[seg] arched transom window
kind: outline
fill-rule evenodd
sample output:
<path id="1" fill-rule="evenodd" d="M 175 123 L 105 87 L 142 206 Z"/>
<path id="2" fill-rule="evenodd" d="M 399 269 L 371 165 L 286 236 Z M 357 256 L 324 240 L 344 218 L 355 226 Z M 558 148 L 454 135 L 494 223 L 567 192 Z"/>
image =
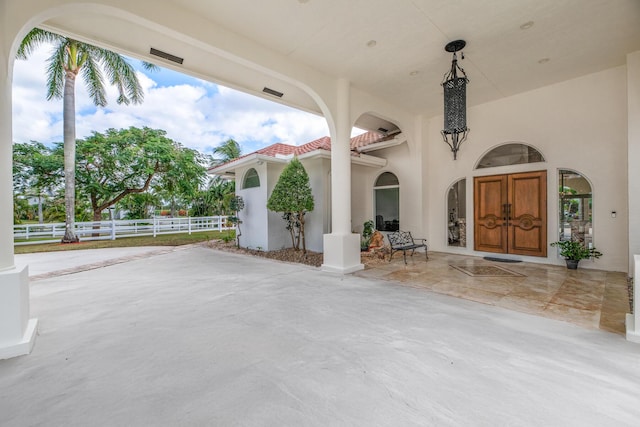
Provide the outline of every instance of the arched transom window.
<path id="1" fill-rule="evenodd" d="M 399 182 L 397 176 L 389 172 L 384 172 L 376 180 L 374 188 L 375 210 L 376 229 L 382 231 L 396 231 L 400 229 L 399 218 Z"/>
<path id="2" fill-rule="evenodd" d="M 544 162 L 545 160 L 541 153 L 533 147 L 520 143 L 509 143 L 507 144 L 501 145 L 491 150 L 483 156 L 476 166 L 476 169 L 531 163 Z"/>
<path id="3" fill-rule="evenodd" d="M 260 181 L 259 176 L 257 172 L 254 168 L 250 168 L 245 175 L 243 182 L 243 189 L 258 187 L 260 186 Z"/>

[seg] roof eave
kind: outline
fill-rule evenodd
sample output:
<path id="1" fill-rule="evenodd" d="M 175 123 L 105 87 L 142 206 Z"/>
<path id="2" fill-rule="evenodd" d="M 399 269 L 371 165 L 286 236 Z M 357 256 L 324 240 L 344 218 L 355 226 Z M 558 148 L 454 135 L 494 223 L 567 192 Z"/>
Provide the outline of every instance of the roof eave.
<path id="1" fill-rule="evenodd" d="M 208 169 L 208 174 L 222 176 L 228 174 L 232 175 L 236 168 L 248 166 L 254 164 L 261 164 L 260 162 L 286 163 L 289 159 L 269 156 L 257 153 L 253 153 L 244 157 L 229 162 L 219 166 Z"/>
<path id="2" fill-rule="evenodd" d="M 380 142 L 375 143 L 360 147 L 356 148 L 357 152 L 362 153 L 383 149 L 393 147 L 401 144 L 406 142 L 407 139 L 402 133 L 398 134 L 392 139 L 386 141 Z"/>

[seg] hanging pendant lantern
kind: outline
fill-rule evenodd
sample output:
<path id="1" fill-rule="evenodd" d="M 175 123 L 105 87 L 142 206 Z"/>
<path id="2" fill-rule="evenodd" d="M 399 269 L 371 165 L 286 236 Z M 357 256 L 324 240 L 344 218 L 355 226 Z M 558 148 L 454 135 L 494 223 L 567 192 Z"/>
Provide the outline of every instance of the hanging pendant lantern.
<path id="1" fill-rule="evenodd" d="M 450 71 L 445 74 L 442 84 L 444 91 L 444 128 L 441 132 L 444 140 L 450 147 L 454 155 L 454 160 L 457 160 L 457 153 L 461 144 L 466 140 L 469 130 L 466 125 L 466 86 L 469 81 L 463 69 L 458 66 L 456 52 L 462 50 L 466 45 L 465 40 L 457 40 L 449 43 L 445 46 L 445 51 L 453 53 L 452 65 Z M 459 71 L 462 76 L 457 76 Z"/>

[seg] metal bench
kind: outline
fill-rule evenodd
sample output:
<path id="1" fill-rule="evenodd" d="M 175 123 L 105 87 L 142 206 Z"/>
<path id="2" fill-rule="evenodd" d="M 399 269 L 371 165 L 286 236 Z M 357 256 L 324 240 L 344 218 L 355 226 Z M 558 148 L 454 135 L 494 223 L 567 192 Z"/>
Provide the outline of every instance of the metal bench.
<path id="1" fill-rule="evenodd" d="M 390 244 L 390 257 L 389 262 L 391 262 L 394 252 L 403 251 L 404 263 L 407 264 L 406 255 L 406 251 L 411 250 L 411 255 L 412 257 L 416 249 L 424 247 L 427 261 L 428 257 L 426 239 L 418 238 L 414 239 L 410 232 L 402 231 L 400 230 L 386 234 Z"/>

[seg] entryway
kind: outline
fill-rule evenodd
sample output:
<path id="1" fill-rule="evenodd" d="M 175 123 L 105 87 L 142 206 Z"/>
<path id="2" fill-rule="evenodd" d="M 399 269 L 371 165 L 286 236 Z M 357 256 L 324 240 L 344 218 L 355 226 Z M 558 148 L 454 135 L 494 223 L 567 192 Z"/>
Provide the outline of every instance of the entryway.
<path id="1" fill-rule="evenodd" d="M 545 257 L 547 253 L 547 198 L 546 171 L 529 172 L 478 177 L 474 177 L 474 216 L 475 220 L 474 235 L 474 249 L 477 251 Z"/>

